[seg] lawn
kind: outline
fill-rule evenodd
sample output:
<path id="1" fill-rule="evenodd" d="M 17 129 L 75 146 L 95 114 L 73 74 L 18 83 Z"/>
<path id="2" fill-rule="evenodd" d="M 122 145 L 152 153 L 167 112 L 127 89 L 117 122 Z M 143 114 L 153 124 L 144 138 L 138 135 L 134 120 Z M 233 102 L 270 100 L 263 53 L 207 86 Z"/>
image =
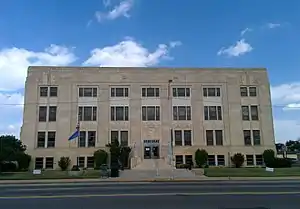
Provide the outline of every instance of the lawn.
<path id="1" fill-rule="evenodd" d="M 67 171 L 64 171 L 55 170 L 51 171 L 43 171 L 42 174 L 38 175 L 35 175 L 31 172 L 26 172 L 6 173 L 1 173 L 0 176 L 0 181 L 3 180 L 22 180 L 41 179 L 71 179 L 90 178 L 100 178 L 100 171 L 98 170 L 88 170 L 84 171 L 84 173 L 78 176 L 70 176 Z"/>
<path id="2" fill-rule="evenodd" d="M 287 177 L 300 176 L 300 167 L 295 167 L 293 168 L 276 168 L 275 167 L 274 172 L 268 172 L 263 168 L 205 168 L 204 171 L 206 176 L 211 177 Z"/>

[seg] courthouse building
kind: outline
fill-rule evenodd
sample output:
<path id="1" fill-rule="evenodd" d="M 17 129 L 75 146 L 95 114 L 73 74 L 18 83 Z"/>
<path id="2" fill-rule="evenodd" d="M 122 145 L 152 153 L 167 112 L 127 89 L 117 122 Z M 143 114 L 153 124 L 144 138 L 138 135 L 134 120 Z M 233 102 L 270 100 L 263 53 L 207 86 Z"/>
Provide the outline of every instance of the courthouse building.
<path id="1" fill-rule="evenodd" d="M 121 144 L 132 147 L 131 160 L 132 166 L 149 159 L 169 159 L 172 154 L 177 164 L 183 164 L 193 160 L 196 149 L 204 149 L 209 153 L 208 164 L 217 166 L 230 165 L 230 157 L 236 153 L 241 153 L 245 155 L 245 166 L 262 165 L 262 154 L 265 149 L 275 149 L 275 145 L 269 82 L 266 69 L 253 68 L 151 68 L 117 67 L 113 68 L 87 67 L 37 67 L 28 67 L 28 73 L 26 81 L 23 123 L 21 130 L 21 139 L 27 146 L 28 151 L 32 158 L 32 168 L 57 169 L 60 157 L 67 156 L 71 158 L 73 164 L 79 163 L 80 167 L 93 167 L 93 154 L 95 150 L 102 149 L 113 139 L 118 139 Z M 80 137 L 71 141 L 67 140 L 75 131 L 78 121 L 80 125 Z M 173 144 L 172 152 L 170 146 L 171 140 Z"/>

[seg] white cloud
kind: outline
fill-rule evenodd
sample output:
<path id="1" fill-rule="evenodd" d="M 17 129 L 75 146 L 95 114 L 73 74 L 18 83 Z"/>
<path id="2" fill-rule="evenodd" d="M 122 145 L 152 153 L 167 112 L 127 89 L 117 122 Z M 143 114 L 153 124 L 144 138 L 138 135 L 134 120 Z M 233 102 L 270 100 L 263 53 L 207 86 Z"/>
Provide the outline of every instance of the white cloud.
<path id="1" fill-rule="evenodd" d="M 283 84 L 276 86 L 271 87 L 271 92 L 273 105 L 279 105 L 285 107 L 282 109 L 287 110 L 300 110 L 300 82 L 294 82 L 296 83 L 284 84 Z"/>
<path id="2" fill-rule="evenodd" d="M 269 29 L 273 29 L 281 26 L 281 24 L 277 23 L 268 23 L 267 26 Z"/>
<path id="3" fill-rule="evenodd" d="M 252 29 L 250 28 L 245 28 L 245 29 L 241 31 L 241 36 L 243 36 L 247 33 L 252 31 Z"/>
<path id="4" fill-rule="evenodd" d="M 12 134 L 18 136 L 19 136 L 21 123 L 22 123 L 22 114 L 23 110 L 24 96 L 20 93 L 6 93 L 0 92 L 0 116 L 1 114 L 0 121 L 0 135 L 5 134 Z"/>
<path id="5" fill-rule="evenodd" d="M 235 45 L 230 46 L 227 48 L 222 48 L 218 51 L 217 55 L 227 55 L 231 57 L 237 57 L 243 55 L 252 51 L 253 49 L 253 48 L 250 44 L 245 41 L 245 39 L 240 39 L 242 40 L 237 41 Z"/>
<path id="6" fill-rule="evenodd" d="M 133 39 L 134 38 L 126 38 L 125 40 L 115 45 L 111 46 L 107 46 L 103 48 L 96 48 L 91 51 L 91 56 L 82 64 L 87 65 L 91 65 L 113 67 L 121 67 L 119 66 L 128 67 L 143 67 L 152 66 L 158 63 L 163 59 L 167 58 L 167 59 L 172 57 L 169 57 L 169 52 L 170 48 L 173 48 L 177 46 L 181 45 L 181 42 L 177 41 L 170 42 L 169 45 L 163 44 L 159 44 L 155 51 L 151 52 Z"/>
<path id="7" fill-rule="evenodd" d="M 67 65 L 75 61 L 76 59 L 75 55 L 72 53 L 72 49 L 57 45 L 52 44 L 42 52 L 36 51 L 32 51 L 21 48 L 8 48 L 0 49 L 0 91 L 7 91 L 16 90 L 24 87 L 24 83 L 26 76 L 28 66 L 33 65 Z"/>
<path id="8" fill-rule="evenodd" d="M 100 22 L 104 20 L 112 20 L 116 19 L 120 17 L 124 17 L 128 18 L 130 17 L 129 12 L 132 9 L 133 5 L 133 0 L 123 0 L 116 6 L 112 9 L 107 12 L 103 12 L 99 11 L 95 12 L 95 16 L 98 22 Z M 109 1 L 104 1 L 104 6 L 107 7 L 111 5 L 111 2 Z"/>
<path id="9" fill-rule="evenodd" d="M 67 65 L 75 61 L 76 57 L 73 53 L 71 48 L 52 44 L 43 51 L 32 51 L 21 48 L 8 48 L 0 49 L 0 122 L 0 134 L 15 134 L 19 137 L 20 124 L 22 123 L 23 103 L 24 98 L 22 93 L 15 92 L 22 88 L 23 90 L 28 66 L 41 65 L 39 66 L 48 65 L 56 66 L 61 65 Z"/>

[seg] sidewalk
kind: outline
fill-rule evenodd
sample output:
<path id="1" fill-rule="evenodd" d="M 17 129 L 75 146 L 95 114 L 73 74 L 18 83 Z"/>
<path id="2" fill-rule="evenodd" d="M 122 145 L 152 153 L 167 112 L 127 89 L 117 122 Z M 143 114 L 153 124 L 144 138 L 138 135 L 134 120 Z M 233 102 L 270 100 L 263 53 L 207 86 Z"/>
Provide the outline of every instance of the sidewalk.
<path id="1" fill-rule="evenodd" d="M 112 182 L 110 183 L 117 182 L 130 182 L 134 183 L 143 182 L 197 182 L 220 181 L 264 181 L 287 180 L 300 180 L 300 177 L 207 177 L 203 176 L 205 177 L 200 177 L 192 179 L 190 178 L 186 179 L 182 178 L 177 178 L 173 179 L 167 178 L 158 178 L 136 179 L 116 178 L 102 179 L 98 178 L 92 179 L 42 179 L 20 180 L 0 180 L 0 185 L 7 184 L 27 184 L 50 183 L 86 183 L 93 182 L 97 183 L 106 182 Z"/>

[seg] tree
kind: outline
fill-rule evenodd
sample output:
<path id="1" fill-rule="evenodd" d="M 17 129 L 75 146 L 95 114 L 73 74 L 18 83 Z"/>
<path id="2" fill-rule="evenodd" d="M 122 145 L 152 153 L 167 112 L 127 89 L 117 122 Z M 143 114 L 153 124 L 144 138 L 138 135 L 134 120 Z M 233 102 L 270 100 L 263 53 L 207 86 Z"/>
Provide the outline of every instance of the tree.
<path id="1" fill-rule="evenodd" d="M 268 149 L 264 151 L 263 154 L 263 158 L 264 162 L 267 167 L 273 167 L 270 165 L 273 165 L 275 160 L 275 154 L 274 150 L 270 149 Z"/>
<path id="2" fill-rule="evenodd" d="M 12 135 L 3 135 L 1 136 L 0 137 L 0 171 L 3 164 L 3 163 L 12 162 L 16 161 L 18 164 L 18 169 L 20 170 L 24 170 L 28 169 L 29 165 L 30 165 L 31 157 L 25 153 L 26 149 L 26 146 L 22 144 L 22 142 Z"/>
<path id="3" fill-rule="evenodd" d="M 101 165 L 106 164 L 107 164 L 108 154 L 105 150 L 102 150 L 100 149 L 94 152 L 95 168 L 98 169 L 99 169 Z"/>
<path id="4" fill-rule="evenodd" d="M 62 171 L 63 171 L 67 170 L 71 163 L 71 161 L 69 157 L 61 157 L 58 163 L 58 164 Z"/>
<path id="5" fill-rule="evenodd" d="M 235 155 L 231 157 L 231 161 L 232 161 L 236 168 L 240 168 L 243 164 L 245 159 L 244 160 L 244 155 L 240 153 L 235 153 L 237 154 L 233 154 Z"/>
<path id="6" fill-rule="evenodd" d="M 131 148 L 127 146 L 123 146 L 125 147 L 121 147 L 120 156 L 120 162 L 121 162 L 123 167 L 128 168 L 129 166 L 129 157 L 131 152 Z"/>
<path id="7" fill-rule="evenodd" d="M 206 150 L 203 149 L 199 150 L 201 149 L 197 149 L 195 153 L 195 159 L 196 165 L 200 168 L 204 166 L 207 162 L 208 158 L 208 154 Z"/>

